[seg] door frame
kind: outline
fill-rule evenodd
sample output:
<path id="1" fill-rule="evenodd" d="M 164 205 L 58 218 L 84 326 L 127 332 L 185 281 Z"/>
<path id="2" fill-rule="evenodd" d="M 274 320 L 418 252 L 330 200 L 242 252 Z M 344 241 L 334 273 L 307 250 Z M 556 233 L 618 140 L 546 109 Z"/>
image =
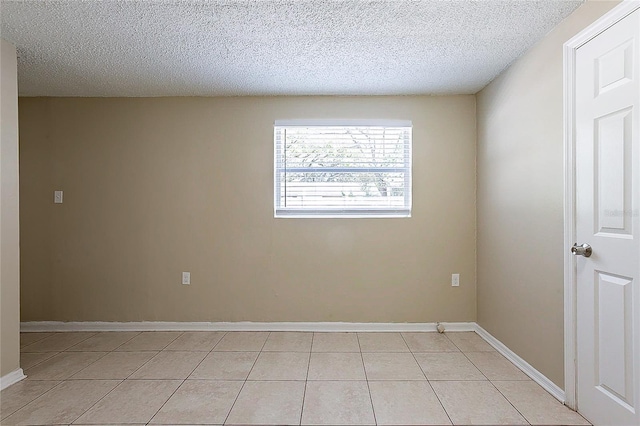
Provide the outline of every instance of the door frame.
<path id="1" fill-rule="evenodd" d="M 564 301 L 564 339 L 565 405 L 573 409 L 577 409 L 577 281 L 576 257 L 571 254 L 569 249 L 576 242 L 576 198 L 575 175 L 576 171 L 575 154 L 575 89 L 576 57 L 577 49 L 627 16 L 640 8 L 640 0 L 623 0 L 620 4 L 565 43 L 563 47 L 564 125 Z"/>

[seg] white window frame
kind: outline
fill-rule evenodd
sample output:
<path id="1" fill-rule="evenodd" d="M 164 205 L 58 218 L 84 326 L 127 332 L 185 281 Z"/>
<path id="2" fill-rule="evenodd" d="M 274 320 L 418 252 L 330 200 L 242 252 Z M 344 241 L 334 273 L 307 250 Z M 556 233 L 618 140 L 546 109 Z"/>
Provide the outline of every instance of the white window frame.
<path id="1" fill-rule="evenodd" d="M 412 122 L 408 120 L 310 120 L 276 120 L 274 124 L 274 218 L 406 218 L 411 217 L 412 203 Z M 320 208 L 292 208 L 280 206 L 281 196 L 281 184 L 280 180 L 282 169 L 278 161 L 285 141 L 279 143 L 277 137 L 279 128 L 286 127 L 405 127 L 409 128 L 409 134 L 405 141 L 404 167 L 384 171 L 400 171 L 404 173 L 405 182 L 404 189 L 404 206 L 400 208 L 382 208 L 378 207 L 368 208 L 338 208 L 334 207 Z"/>

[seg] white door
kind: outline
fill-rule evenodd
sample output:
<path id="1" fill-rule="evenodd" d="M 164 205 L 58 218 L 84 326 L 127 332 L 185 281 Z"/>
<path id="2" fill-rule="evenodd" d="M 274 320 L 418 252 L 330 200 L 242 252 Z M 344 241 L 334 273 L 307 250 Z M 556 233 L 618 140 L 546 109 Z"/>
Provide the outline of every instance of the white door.
<path id="1" fill-rule="evenodd" d="M 588 244 L 593 248 L 591 257 L 577 256 L 577 409 L 595 425 L 640 425 L 640 116 L 640 10 L 636 10 L 577 50 L 575 87 L 576 231 L 578 244 Z"/>

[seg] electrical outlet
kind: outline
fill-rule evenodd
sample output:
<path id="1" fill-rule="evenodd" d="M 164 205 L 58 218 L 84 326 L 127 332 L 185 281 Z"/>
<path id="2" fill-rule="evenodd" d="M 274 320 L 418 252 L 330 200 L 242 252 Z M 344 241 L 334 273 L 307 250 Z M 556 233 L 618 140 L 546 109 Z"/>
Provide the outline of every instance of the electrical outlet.
<path id="1" fill-rule="evenodd" d="M 182 272 L 182 284 L 185 285 L 190 285 L 190 272 Z"/>
<path id="2" fill-rule="evenodd" d="M 460 274 L 452 274 L 451 285 L 454 287 L 458 287 L 460 284 Z"/>
<path id="3" fill-rule="evenodd" d="M 57 191 L 54 191 L 54 203 L 58 204 L 62 204 L 63 202 L 63 191 L 59 190 L 55 190 Z"/>

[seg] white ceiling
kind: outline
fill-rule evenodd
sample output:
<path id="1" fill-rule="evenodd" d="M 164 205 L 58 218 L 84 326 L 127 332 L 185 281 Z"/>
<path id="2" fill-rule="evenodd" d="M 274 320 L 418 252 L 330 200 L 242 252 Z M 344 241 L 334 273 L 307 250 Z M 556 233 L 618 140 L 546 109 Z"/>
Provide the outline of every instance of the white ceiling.
<path id="1" fill-rule="evenodd" d="M 19 57 L 19 91 L 22 96 L 155 96 L 280 95 L 470 94 L 478 91 L 581 4 L 583 0 L 427 0 L 421 1 L 381 0 L 211 0 L 71 0 L 2 0 L 0 4 L 1 37 L 17 45 Z"/>

